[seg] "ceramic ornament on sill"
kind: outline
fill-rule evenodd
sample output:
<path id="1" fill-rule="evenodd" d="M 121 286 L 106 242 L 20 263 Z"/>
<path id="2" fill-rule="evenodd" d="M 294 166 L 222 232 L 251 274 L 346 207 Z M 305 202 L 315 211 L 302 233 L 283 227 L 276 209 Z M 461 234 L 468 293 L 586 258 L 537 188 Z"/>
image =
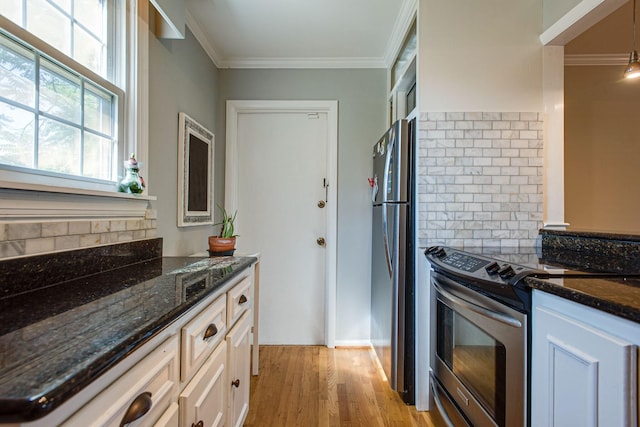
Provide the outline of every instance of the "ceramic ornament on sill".
<path id="1" fill-rule="evenodd" d="M 117 190 L 124 193 L 140 194 L 143 192 L 146 185 L 143 177 L 139 173 L 139 168 L 140 164 L 135 157 L 135 153 L 132 153 L 128 160 L 124 161 L 124 165 L 126 172 L 125 176 L 118 185 Z"/>

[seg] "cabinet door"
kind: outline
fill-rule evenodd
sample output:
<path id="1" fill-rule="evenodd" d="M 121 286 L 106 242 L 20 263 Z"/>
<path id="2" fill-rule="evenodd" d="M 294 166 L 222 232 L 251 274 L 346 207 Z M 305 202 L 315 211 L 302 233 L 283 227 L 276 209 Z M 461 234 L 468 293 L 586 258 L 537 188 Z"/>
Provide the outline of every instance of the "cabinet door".
<path id="1" fill-rule="evenodd" d="M 67 427 L 71 426 L 94 427 L 119 426 L 127 420 L 132 420 L 125 424 L 132 426 L 154 426 L 156 422 L 164 416 L 178 390 L 178 356 L 179 348 L 177 336 L 173 336 L 165 341 L 67 420 L 63 425 Z"/>
<path id="2" fill-rule="evenodd" d="M 223 426 L 225 421 L 226 397 L 227 392 L 226 367 L 227 346 L 224 340 L 214 351 L 209 358 L 180 395 L 180 426 L 185 427 L 190 427 L 198 425 L 204 427 Z"/>
<path id="3" fill-rule="evenodd" d="M 617 426 L 624 427 L 636 425 L 637 412 L 635 394 L 636 363 L 636 345 L 544 306 L 535 306 L 533 314 L 532 399 L 532 426 Z"/>
<path id="4" fill-rule="evenodd" d="M 232 328 L 227 336 L 228 358 L 229 375 L 228 379 L 229 389 L 228 421 L 227 423 L 228 427 L 241 427 L 247 415 L 249 406 L 250 376 L 250 347 L 251 311 L 247 311 L 236 325 Z"/>

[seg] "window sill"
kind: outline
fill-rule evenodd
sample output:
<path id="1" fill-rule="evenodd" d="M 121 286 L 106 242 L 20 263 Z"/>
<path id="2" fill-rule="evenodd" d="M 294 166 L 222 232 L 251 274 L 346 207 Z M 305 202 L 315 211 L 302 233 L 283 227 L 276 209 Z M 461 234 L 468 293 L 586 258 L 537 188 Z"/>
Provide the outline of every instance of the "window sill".
<path id="1" fill-rule="evenodd" d="M 40 220 L 55 219 L 106 218 L 144 218 L 149 201 L 157 200 L 155 196 L 145 195 L 139 195 L 90 189 L 73 189 L 39 184 L 14 182 L 0 180 L 0 219 L 7 220 L 19 220 L 36 219 Z"/>

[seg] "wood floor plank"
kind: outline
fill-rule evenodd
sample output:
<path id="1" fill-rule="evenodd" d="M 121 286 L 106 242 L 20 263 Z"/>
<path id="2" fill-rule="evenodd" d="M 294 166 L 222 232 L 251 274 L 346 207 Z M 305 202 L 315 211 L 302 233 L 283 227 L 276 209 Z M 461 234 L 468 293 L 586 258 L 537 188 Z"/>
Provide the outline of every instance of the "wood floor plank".
<path id="1" fill-rule="evenodd" d="M 260 360 L 260 376 L 252 376 L 250 407 L 245 426 L 254 427 L 373 427 L 441 427 L 445 424 L 436 412 L 416 412 L 415 407 L 404 404 L 397 393 L 392 390 L 380 374 L 371 349 L 367 348 L 344 348 L 330 349 L 319 346 L 261 346 L 259 354 Z"/>

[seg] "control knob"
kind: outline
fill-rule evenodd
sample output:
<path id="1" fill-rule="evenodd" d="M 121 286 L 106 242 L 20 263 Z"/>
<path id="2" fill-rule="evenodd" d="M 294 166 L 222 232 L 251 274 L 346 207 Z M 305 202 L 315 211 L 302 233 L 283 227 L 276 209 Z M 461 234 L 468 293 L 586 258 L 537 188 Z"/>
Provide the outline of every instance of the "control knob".
<path id="1" fill-rule="evenodd" d="M 506 265 L 501 269 L 498 272 L 501 278 L 506 280 L 514 276 L 515 275 L 515 271 L 514 270 L 510 265 Z"/>
<path id="2" fill-rule="evenodd" d="M 489 275 L 495 275 L 500 269 L 500 267 L 498 263 L 496 262 L 492 262 L 492 263 L 486 266 L 485 269 Z"/>

